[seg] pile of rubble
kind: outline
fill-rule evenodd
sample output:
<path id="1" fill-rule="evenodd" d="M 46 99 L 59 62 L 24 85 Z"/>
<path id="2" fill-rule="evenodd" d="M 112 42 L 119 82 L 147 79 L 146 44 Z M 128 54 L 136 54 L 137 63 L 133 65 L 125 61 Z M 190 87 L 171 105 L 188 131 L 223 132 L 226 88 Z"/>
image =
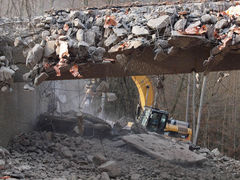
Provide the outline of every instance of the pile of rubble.
<path id="1" fill-rule="evenodd" d="M 15 73 L 18 69 L 18 67 L 17 66 L 13 64 L 11 65 L 9 64 L 9 60 L 4 56 L 0 56 L 0 88 L 2 92 L 4 92 L 8 90 L 11 90 L 11 85 L 13 82 L 13 77 Z"/>
<path id="2" fill-rule="evenodd" d="M 192 47 L 195 44 L 190 44 L 183 41 L 174 41 L 174 36 L 180 36 L 197 37 L 203 42 L 209 46 L 214 47 L 209 58 L 204 64 L 210 67 L 211 63 L 221 61 L 225 53 L 231 50 L 238 52 L 238 45 L 240 41 L 239 35 L 240 31 L 239 24 L 239 13 L 240 5 L 235 6 L 230 2 L 207 2 L 203 3 L 188 3 L 175 5 L 153 6 L 115 8 L 105 9 L 92 9 L 83 11 L 71 10 L 53 10 L 49 11 L 43 16 L 33 18 L 32 27 L 39 35 L 35 34 L 26 58 L 26 65 L 32 70 L 23 76 L 26 81 L 32 81 L 35 86 L 39 84 L 50 76 L 54 75 L 61 76 L 61 71 L 69 71 L 75 78 L 81 78 L 85 73 L 79 71 L 78 64 L 89 63 L 95 63 L 118 62 L 121 58 L 116 54 L 122 54 L 127 52 L 132 49 L 137 49 L 151 46 L 155 54 L 154 60 L 161 61 L 172 55 L 176 54 L 179 50 Z M 15 41 L 15 46 L 20 46 L 26 44 L 24 38 L 18 37 Z"/>
<path id="3" fill-rule="evenodd" d="M 20 63 L 16 59 L 22 57 L 18 55 L 23 53 L 22 50 L 24 49 L 19 48 L 19 49 L 14 47 L 14 40 L 15 38 L 20 36 L 25 38 L 25 44 L 24 48 L 25 50 L 29 48 L 28 43 L 30 42 L 28 41 L 33 41 L 33 37 L 29 28 L 27 25 L 29 21 L 25 19 L 13 18 L 15 19 L 4 18 L 0 18 L 0 90 L 4 92 L 8 90 L 11 90 L 12 83 L 14 82 L 14 77 L 15 73 L 21 68 L 16 64 Z"/>
<path id="4" fill-rule="evenodd" d="M 26 65 L 31 71 L 23 75 L 24 80 L 36 85 L 47 79 L 56 75 L 61 77 L 61 72 L 69 71 L 74 77 L 79 78 L 84 77 L 85 69 L 79 69 L 79 65 L 83 64 L 104 63 L 117 63 L 124 64 L 128 59 L 133 51 L 137 49 L 141 51 L 147 47 L 151 49 L 154 56 L 155 61 L 161 62 L 168 58 L 177 54 L 182 50 L 191 48 L 200 44 L 210 48 L 209 57 L 204 63 L 206 71 L 210 71 L 212 67 L 222 60 L 226 54 L 230 52 L 239 53 L 239 13 L 240 6 L 233 2 L 204 2 L 202 3 L 191 3 L 139 6 L 130 6 L 116 7 L 105 9 L 101 9 L 94 8 L 82 11 L 78 10 L 51 10 L 46 12 L 44 16 L 35 17 L 31 21 L 15 19 L 9 20 L 2 18 L 0 20 L 0 27 L 1 37 L 8 38 L 11 42 L 4 45 L 5 40 L 0 39 L 1 49 L 0 56 L 5 56 L 13 65 L 14 59 L 5 54 L 5 46 L 11 48 L 16 47 L 23 50 L 23 55 L 26 59 Z M 9 86 L 9 77 L 13 75 L 13 71 L 16 71 L 16 67 L 12 68 L 6 70 L 7 64 L 5 60 L 1 60 L 1 69 L 0 79 L 1 87 L 6 84 Z"/>
<path id="5" fill-rule="evenodd" d="M 168 161 L 163 158 L 152 158 L 146 154 L 142 153 L 126 143 L 119 136 L 106 138 L 71 136 L 64 134 L 60 134 L 44 131 L 46 132 L 33 132 L 19 135 L 14 138 L 8 149 L 0 148 L 0 179 L 29 179 L 80 180 L 107 180 L 114 179 L 123 180 L 128 179 L 132 180 L 161 179 L 196 179 L 197 176 L 200 179 L 239 179 L 240 162 L 222 155 L 215 150 L 211 152 L 207 149 L 201 149 L 196 152 L 207 157 L 207 160 L 203 164 L 189 165 L 179 164 Z M 160 152 L 164 155 L 167 150 Z"/>

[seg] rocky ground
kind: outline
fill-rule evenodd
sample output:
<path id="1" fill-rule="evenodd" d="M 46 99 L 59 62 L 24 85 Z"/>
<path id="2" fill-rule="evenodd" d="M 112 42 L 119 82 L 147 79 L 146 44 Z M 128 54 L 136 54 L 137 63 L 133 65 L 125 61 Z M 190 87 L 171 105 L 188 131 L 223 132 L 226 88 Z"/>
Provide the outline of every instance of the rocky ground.
<path id="1" fill-rule="evenodd" d="M 72 136 L 64 134 L 60 134 L 49 132 L 40 132 L 34 131 L 29 133 L 20 135 L 15 137 L 9 146 L 7 150 L 3 148 L 0 149 L 1 158 L 0 163 L 0 179 L 30 179 L 81 180 L 106 180 L 111 179 L 126 180 L 128 179 L 133 180 L 140 179 L 144 180 L 151 179 L 219 179 L 240 179 L 240 162 L 221 155 L 217 150 L 211 152 L 207 149 L 202 149 L 197 152 L 202 154 L 208 158 L 203 164 L 192 166 L 174 164 L 162 159 L 157 160 L 150 157 L 133 148 L 129 145 L 122 141 L 120 136 L 107 138 Z"/>

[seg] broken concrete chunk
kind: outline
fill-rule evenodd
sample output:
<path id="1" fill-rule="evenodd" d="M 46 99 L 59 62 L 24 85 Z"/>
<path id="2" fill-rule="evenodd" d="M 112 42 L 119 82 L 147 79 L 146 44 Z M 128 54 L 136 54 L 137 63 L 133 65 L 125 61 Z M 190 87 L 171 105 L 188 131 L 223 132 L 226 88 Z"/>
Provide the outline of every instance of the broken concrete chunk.
<path id="1" fill-rule="evenodd" d="M 118 38 L 115 34 L 111 34 L 104 42 L 104 44 L 107 48 L 108 47 L 112 45 L 116 43 L 114 42 L 116 42 Z"/>
<path id="2" fill-rule="evenodd" d="M 3 86 L 2 88 L 1 86 L 1 91 L 4 92 L 5 92 L 10 88 L 7 86 Z M 0 169 L 1 169 L 1 168 L 0 167 Z"/>
<path id="3" fill-rule="evenodd" d="M 24 81 L 28 81 L 31 80 L 30 77 L 30 72 L 23 74 L 23 79 Z"/>
<path id="4" fill-rule="evenodd" d="M 127 35 L 127 30 L 123 28 L 115 28 L 113 29 L 114 33 L 118 36 L 116 37 L 121 37 L 125 35 Z"/>
<path id="5" fill-rule="evenodd" d="M 187 19 L 181 19 L 177 21 L 174 26 L 174 30 L 179 31 L 183 31 L 185 28 L 187 21 Z"/>
<path id="6" fill-rule="evenodd" d="M 187 27 L 188 29 L 197 27 L 201 25 L 201 21 L 197 21 L 192 23 Z"/>
<path id="7" fill-rule="evenodd" d="M 43 48 L 40 44 L 36 44 L 33 48 L 33 49 L 29 51 L 26 61 L 26 65 L 29 67 L 33 67 L 42 59 L 43 53 Z"/>
<path id="8" fill-rule="evenodd" d="M 71 11 L 69 15 L 69 18 L 72 19 L 79 18 L 81 15 L 80 11 Z"/>
<path id="9" fill-rule="evenodd" d="M 155 44 L 156 46 L 160 46 L 161 48 L 165 49 L 171 46 L 168 44 L 168 40 L 164 40 L 160 39 L 158 40 L 157 40 Z"/>
<path id="10" fill-rule="evenodd" d="M 36 28 L 45 28 L 45 23 L 38 23 L 36 26 Z"/>
<path id="11" fill-rule="evenodd" d="M 161 61 L 165 60 L 167 58 L 167 54 L 165 53 L 161 47 L 157 47 L 159 48 L 155 50 L 156 56 L 155 54 L 154 60 L 156 60 L 160 62 Z"/>
<path id="12" fill-rule="evenodd" d="M 104 162 L 108 162 L 107 161 L 106 157 L 102 154 L 97 154 L 95 155 L 94 155 L 92 159 L 93 163 L 97 166 L 101 166 L 99 165 L 106 163 Z"/>
<path id="13" fill-rule="evenodd" d="M 84 41 L 84 31 L 81 29 L 79 29 L 76 34 L 76 38 L 79 42 Z"/>
<path id="14" fill-rule="evenodd" d="M 4 81 L 3 82 L 11 80 L 13 76 L 15 73 L 16 72 L 11 69 L 7 67 L 2 66 L 1 68 L 0 66 L 0 81 Z"/>
<path id="15" fill-rule="evenodd" d="M 142 177 L 138 174 L 132 174 L 130 180 L 140 180 L 140 177 Z"/>
<path id="16" fill-rule="evenodd" d="M 68 37 L 64 35 L 60 36 L 59 35 L 59 40 L 62 41 L 67 41 L 68 39 Z"/>
<path id="17" fill-rule="evenodd" d="M 44 72 L 42 73 L 38 76 L 36 77 L 34 81 L 34 85 L 37 86 L 47 79 L 49 77 L 47 73 Z"/>
<path id="18" fill-rule="evenodd" d="M 170 24 L 170 17 L 167 15 L 162 15 L 164 16 L 160 16 L 159 18 L 154 19 L 150 19 L 147 24 L 150 28 L 156 30 L 156 29 L 160 29 L 164 28 Z"/>
<path id="19" fill-rule="evenodd" d="M 211 15 L 211 23 L 214 24 L 218 21 L 218 20 L 217 16 L 213 15 Z"/>
<path id="20" fill-rule="evenodd" d="M 67 56 L 68 57 L 69 56 L 68 47 L 68 42 L 64 41 L 60 41 L 59 44 L 60 42 L 59 51 L 59 58 L 61 59 Z"/>
<path id="21" fill-rule="evenodd" d="M 78 43 L 79 50 L 78 53 L 80 57 L 84 57 L 88 56 L 88 54 L 89 46 L 86 42 L 82 41 Z"/>
<path id="22" fill-rule="evenodd" d="M 222 29 L 228 26 L 228 21 L 226 19 L 222 19 L 215 24 L 215 29 L 220 30 L 218 29 Z"/>
<path id="23" fill-rule="evenodd" d="M 201 18 L 201 22 L 205 24 L 210 23 L 212 22 L 212 18 L 211 15 L 207 14 L 203 15 Z"/>
<path id="24" fill-rule="evenodd" d="M 115 93 L 112 93 L 108 92 L 107 95 L 107 101 L 109 102 L 113 102 L 117 100 L 117 97 Z"/>
<path id="25" fill-rule="evenodd" d="M 24 45 L 24 43 L 21 37 L 17 37 L 14 42 L 14 46 L 17 47 L 21 45 Z"/>
<path id="26" fill-rule="evenodd" d="M 32 85 L 28 84 L 25 84 L 23 88 L 25 91 L 34 91 L 35 89 Z"/>
<path id="27" fill-rule="evenodd" d="M 142 38 L 138 38 L 140 39 L 134 39 L 129 42 L 131 43 L 127 43 L 130 45 L 125 49 L 132 49 L 132 48 L 136 49 L 144 44 L 144 42 Z"/>
<path id="28" fill-rule="evenodd" d="M 236 44 L 240 43 L 240 35 L 236 35 L 234 40 L 235 44 Z"/>
<path id="29" fill-rule="evenodd" d="M 121 175 L 121 170 L 119 166 L 116 161 L 109 161 L 105 163 L 98 167 L 99 170 L 103 172 L 107 172 L 108 173 L 110 177 L 116 177 Z"/>
<path id="30" fill-rule="evenodd" d="M 83 25 L 81 21 L 82 20 L 80 20 L 76 18 L 77 19 L 74 19 L 73 23 L 75 27 L 83 29 L 85 29 L 84 23 Z"/>
<path id="31" fill-rule="evenodd" d="M 211 151 L 214 155 L 215 156 L 220 156 L 221 154 L 219 150 L 217 149 L 219 148 L 216 148 Z"/>
<path id="32" fill-rule="evenodd" d="M 50 36 L 50 32 L 46 30 L 44 31 L 43 31 L 41 35 L 42 37 L 42 39 L 46 40 L 47 37 Z"/>
<path id="33" fill-rule="evenodd" d="M 103 172 L 102 172 L 100 180 L 110 180 L 110 178 L 108 174 L 109 173 Z"/>
<path id="34" fill-rule="evenodd" d="M 50 57 L 55 53 L 56 49 L 56 45 L 55 41 L 48 41 L 47 40 L 46 45 L 44 49 L 44 57 L 49 58 Z"/>
<path id="35" fill-rule="evenodd" d="M 180 163 L 188 165 L 200 164 L 206 161 L 206 158 L 203 156 L 195 153 L 189 150 L 189 147 L 184 144 L 174 142 L 163 136 L 159 136 L 151 134 L 136 134 L 132 135 L 124 136 L 123 139 L 124 141 L 133 146 L 139 150 L 145 153 L 154 158 L 167 160 L 176 163 Z"/>
<path id="36" fill-rule="evenodd" d="M 93 46 L 92 45 L 89 49 L 89 53 L 91 57 L 91 59 L 89 60 L 94 61 L 102 61 L 103 60 L 103 56 L 105 52 L 105 48 L 99 47 L 97 48 Z"/>
<path id="37" fill-rule="evenodd" d="M 102 17 L 98 17 L 97 19 L 96 17 L 95 25 L 99 26 L 103 26 L 104 24 L 104 18 Z"/>
<path id="38" fill-rule="evenodd" d="M 53 19 L 53 17 L 49 16 L 47 18 L 46 16 L 45 22 L 49 24 L 52 23 Z"/>
<path id="39" fill-rule="evenodd" d="M 6 162 L 5 161 L 0 159 L 0 170 L 6 169 L 5 168 Z"/>
<path id="40" fill-rule="evenodd" d="M 87 32 L 86 30 L 85 37 L 85 41 L 90 45 L 88 46 L 95 45 L 95 43 L 96 33 L 94 31 L 90 30 L 88 30 Z"/>
<path id="41" fill-rule="evenodd" d="M 10 68 L 16 72 L 18 69 L 19 71 L 19 67 L 17 65 L 13 64 L 9 66 L 11 67 Z"/>
<path id="42" fill-rule="evenodd" d="M 148 35 L 149 33 L 149 31 L 144 27 L 138 26 L 134 26 L 132 29 L 132 33 L 135 35 L 139 36 L 144 35 Z"/>
<path id="43" fill-rule="evenodd" d="M 104 33 L 104 38 L 108 38 L 112 32 L 112 29 L 109 28 L 105 28 Z"/>
<path id="44" fill-rule="evenodd" d="M 66 147 L 62 147 L 60 150 L 62 156 L 66 158 L 70 158 L 70 160 L 73 156 L 73 153 L 69 150 L 70 149 Z"/>

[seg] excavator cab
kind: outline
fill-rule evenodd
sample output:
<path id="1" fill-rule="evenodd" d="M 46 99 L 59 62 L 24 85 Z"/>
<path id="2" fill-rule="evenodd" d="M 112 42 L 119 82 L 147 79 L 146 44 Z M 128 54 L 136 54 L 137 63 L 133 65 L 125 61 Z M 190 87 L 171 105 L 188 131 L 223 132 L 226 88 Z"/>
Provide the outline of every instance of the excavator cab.
<path id="1" fill-rule="evenodd" d="M 164 133 L 164 130 L 166 126 L 168 119 L 168 112 L 161 110 L 145 106 L 144 110 L 140 116 L 140 121 L 142 126 L 146 128 L 148 131 L 155 132 L 162 134 Z"/>
<path id="2" fill-rule="evenodd" d="M 161 134 L 164 134 L 173 137 L 189 140 L 190 141 L 191 139 L 192 131 L 189 127 L 189 123 L 177 120 L 171 119 L 169 119 L 169 114 L 167 111 L 161 110 L 154 108 L 145 106 L 144 110 L 141 114 L 139 118 L 139 121 L 141 124 L 147 131 L 154 132 Z"/>

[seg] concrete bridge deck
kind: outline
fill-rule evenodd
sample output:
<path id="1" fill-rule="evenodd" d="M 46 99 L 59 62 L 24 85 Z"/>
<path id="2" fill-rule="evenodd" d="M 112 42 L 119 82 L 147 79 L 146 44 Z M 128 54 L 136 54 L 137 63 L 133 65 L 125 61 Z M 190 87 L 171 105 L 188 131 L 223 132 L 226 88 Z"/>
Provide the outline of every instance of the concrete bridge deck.
<path id="1" fill-rule="evenodd" d="M 26 80 L 34 82 L 36 85 L 45 80 L 54 80 L 90 78 L 114 77 L 140 75 L 148 75 L 189 73 L 193 71 L 200 72 L 235 70 L 240 69 L 240 61 L 238 60 L 240 56 L 240 27 L 240 18 L 239 14 L 240 6 L 235 2 L 222 2 L 187 3 L 181 4 L 166 4 L 135 7 L 131 6 L 127 7 L 117 7 L 105 9 L 92 9 L 83 11 L 73 10 L 53 10 L 49 11 L 43 16 L 34 18 L 31 22 L 20 23 L 15 21 L 0 24 L 3 37 L 10 36 L 9 40 L 6 44 L 6 38 L 0 39 L 0 55 L 5 56 L 9 60 L 10 64 L 15 64 L 19 66 L 20 70 L 16 71 L 15 81 L 21 81 Z M 31 71 L 22 78 L 22 75 L 29 70 Z M 8 66 L 4 61 L 2 66 Z M 25 57 L 21 54 L 23 49 Z M 28 69 L 25 66 L 25 58 Z"/>

